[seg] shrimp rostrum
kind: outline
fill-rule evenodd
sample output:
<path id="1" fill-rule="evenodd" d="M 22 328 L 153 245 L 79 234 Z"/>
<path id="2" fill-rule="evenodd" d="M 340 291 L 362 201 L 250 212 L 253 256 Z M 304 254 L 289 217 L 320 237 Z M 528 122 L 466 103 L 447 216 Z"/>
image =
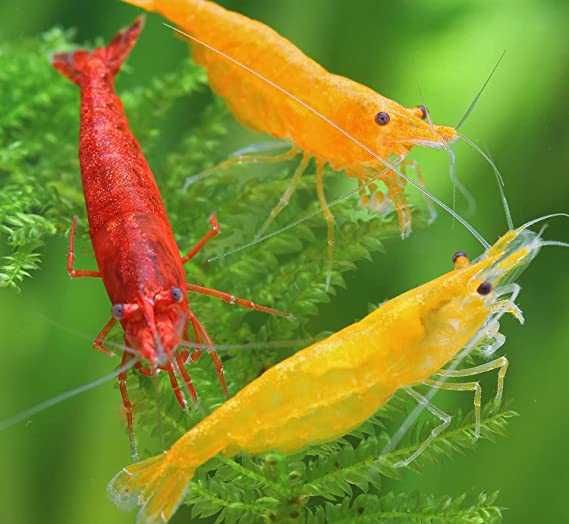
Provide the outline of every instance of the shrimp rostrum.
<path id="1" fill-rule="evenodd" d="M 112 316 L 94 342 L 96 348 L 110 353 L 105 341 L 114 325 L 120 322 L 125 333 L 125 345 L 121 367 L 136 358 L 135 368 L 142 374 L 151 376 L 162 370 L 167 373 L 178 403 L 187 408 L 186 391 L 195 401 L 197 394 L 185 366 L 189 359 L 196 360 L 202 354 L 199 350 L 189 355 L 190 329 L 197 344 L 212 345 L 211 340 L 205 328 L 190 308 L 187 296 L 189 292 L 199 293 L 270 314 L 281 314 L 275 310 L 229 294 L 187 282 L 183 268 L 220 229 L 214 215 L 210 218 L 211 228 L 193 248 L 181 256 L 156 182 L 140 146 L 132 134 L 121 102 L 114 90 L 114 78 L 135 44 L 144 23 L 140 17 L 132 26 L 118 33 L 109 45 L 89 52 L 84 50 L 53 55 L 53 64 L 56 69 L 78 85 L 81 91 L 81 115 L 79 157 L 89 225 L 89 232 L 98 265 L 98 270 L 79 270 L 74 267 L 76 219 L 71 224 L 67 262 L 68 273 L 72 278 L 89 277 L 102 279 L 112 304 Z M 132 443 L 133 408 L 126 390 L 126 370 L 117 375 Z M 215 351 L 210 351 L 221 386 L 226 390 L 222 363 Z"/>
<path id="2" fill-rule="evenodd" d="M 165 453 L 125 468 L 114 478 L 109 487 L 110 494 L 118 504 L 140 504 L 139 523 L 167 522 L 183 499 L 188 483 L 199 466 L 217 454 L 232 456 L 239 453 L 294 452 L 313 444 L 332 440 L 354 429 L 385 404 L 396 391 L 404 389 L 441 419 L 441 423 L 415 453 L 402 463 L 413 461 L 450 422 L 450 417 L 430 404 L 413 387 L 424 383 L 436 388 L 474 391 L 476 438 L 480 430 L 480 385 L 476 382 L 446 382 L 448 378 L 467 377 L 498 369 L 497 401 L 501 401 L 504 377 L 508 364 L 504 356 L 473 368 L 459 369 L 457 364 L 462 361 L 464 352 L 481 340 L 493 340 L 485 350 L 489 356 L 503 344 L 504 338 L 499 332 L 499 318 L 509 312 L 522 322 L 523 318 L 515 302 L 520 288 L 511 280 L 537 255 L 542 245 L 550 244 L 524 226 L 504 235 L 480 257 L 471 264 L 462 252 L 454 256 L 455 267 L 452 271 L 386 302 L 362 320 L 302 350 L 268 370 L 185 434 Z"/>

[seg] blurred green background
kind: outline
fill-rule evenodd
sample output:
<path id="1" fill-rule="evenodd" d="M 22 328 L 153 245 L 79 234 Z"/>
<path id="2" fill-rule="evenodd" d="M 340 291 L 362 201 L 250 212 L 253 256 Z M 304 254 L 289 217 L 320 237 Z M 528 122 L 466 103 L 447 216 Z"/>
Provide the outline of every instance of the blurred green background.
<path id="1" fill-rule="evenodd" d="M 456 1 L 318 0 L 225 0 L 222 4 L 270 24 L 330 70 L 363 82 L 406 105 L 427 104 L 436 123 L 456 124 L 503 49 L 506 57 L 463 131 L 490 152 L 503 173 L 516 225 L 543 214 L 569 209 L 569 47 L 567 43 L 569 3 L 563 0 Z M 428 468 L 420 475 L 409 473 L 393 488 L 454 495 L 472 488 L 501 491 L 500 504 L 507 508 L 506 523 L 569 522 L 566 494 L 569 483 L 569 419 L 565 402 L 569 397 L 569 252 L 551 248 L 544 251 L 520 280 L 524 290 L 518 300 L 528 319 L 524 327 L 507 318 L 502 325 L 508 340 L 504 350 L 512 362 L 506 385 L 507 396 L 521 415 L 510 426 L 510 436 L 495 443 L 483 442 L 475 452 Z M 106 498 L 105 485 L 114 473 L 128 461 L 128 448 L 116 389 L 108 384 L 0 434 L 0 522 L 11 523 L 89 524 L 133 522 L 134 516 L 119 513 Z M 69 281 L 64 268 L 66 246 L 63 239 L 46 246 L 43 269 L 26 282 L 21 294 L 8 290 L 0 291 L 0 419 L 75 385 L 111 372 L 115 363 L 90 349 L 90 342 L 108 316 L 109 304 L 99 281 Z M 459 225 L 443 215 L 430 229 L 418 232 L 403 243 L 396 239 L 387 243 L 387 252 L 347 276 L 348 287 L 321 311 L 319 326 L 332 331 L 365 315 L 368 304 L 382 301 L 448 270 L 452 253 L 461 248 L 476 256 L 481 250 Z M 79 42 L 102 36 L 106 39 L 131 20 L 137 11 L 117 1 L 22 0 L 0 3 L 0 38 L 19 39 L 59 26 L 77 28 Z M 505 221 L 491 169 L 469 147 L 457 144 L 458 172 L 477 200 L 477 211 L 467 218 L 491 241 L 504 231 Z M 144 83 L 174 67 L 186 53 L 185 45 L 170 34 L 153 15 L 130 63 L 133 73 L 125 83 Z M 430 188 L 447 202 L 452 198 L 445 152 L 427 150 L 412 153 L 422 166 Z M 440 394 L 436 401 L 445 406 L 471 406 L 470 394 Z M 547 237 L 569 241 L 568 221 L 556 219 L 547 231 Z M 488 397 L 494 389 L 494 376 L 484 380 Z M 188 522 L 188 515 L 182 513 L 176 522 Z M 466 211 L 459 196 L 458 211 Z"/>

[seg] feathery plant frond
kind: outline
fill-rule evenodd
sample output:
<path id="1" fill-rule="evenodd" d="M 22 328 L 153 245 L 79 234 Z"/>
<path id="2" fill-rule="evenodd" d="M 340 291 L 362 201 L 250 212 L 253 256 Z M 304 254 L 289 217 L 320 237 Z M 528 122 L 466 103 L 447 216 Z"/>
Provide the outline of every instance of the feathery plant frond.
<path id="1" fill-rule="evenodd" d="M 251 241 L 287 186 L 293 164 L 276 166 L 247 166 L 214 173 L 184 190 L 186 179 L 223 160 L 222 143 L 227 134 L 229 117 L 223 104 L 209 93 L 204 72 L 189 61 L 147 86 L 124 91 L 118 86 L 133 128 L 153 166 L 182 251 L 193 244 L 208 229 L 208 217 L 216 212 L 223 231 L 188 269 L 188 279 L 293 313 L 293 321 L 236 308 L 201 296 L 191 296 L 192 306 L 218 344 L 252 343 L 254 347 L 221 351 L 231 394 L 315 338 L 309 322 L 344 282 L 343 275 L 383 248 L 382 240 L 399 235 L 395 214 L 375 215 L 348 199 L 336 206 L 337 240 L 331 294 L 325 288 L 326 227 L 314 194 L 314 168 L 303 178 L 295 196 L 273 226 L 278 228 L 302 217 L 313 215 L 300 225 L 236 255 L 208 263 L 208 259 Z M 200 468 L 191 484 L 187 501 L 194 516 L 213 523 L 300 522 L 306 523 L 437 522 L 478 523 L 499 521 L 502 515 L 495 496 L 483 493 L 454 498 L 392 492 L 402 472 L 393 465 L 416 449 L 438 421 L 425 419 L 397 449 L 382 455 L 390 433 L 412 406 L 398 395 L 373 418 L 341 439 L 289 456 L 270 454 L 259 457 L 215 458 Z M 0 45 L 0 84 L 12 86 L 0 93 L 0 104 L 4 111 L 0 125 L 0 241 L 5 254 L 0 264 L 0 286 L 16 288 L 41 265 L 41 248 L 50 237 L 66 233 L 72 215 L 85 216 L 77 158 L 78 90 L 52 70 L 48 60 L 50 53 L 72 48 L 72 34 L 54 29 L 38 39 L 24 43 Z M 208 358 L 203 358 L 190 369 L 201 402 L 186 414 L 179 408 L 164 377 L 150 379 L 130 373 L 129 386 L 136 408 L 137 431 L 147 455 L 163 450 L 224 400 Z M 454 417 L 454 422 L 408 470 L 412 470 L 475 446 L 472 415 Z M 503 433 L 513 411 L 494 411 L 491 405 L 484 410 L 482 437 L 490 439 Z M 165 138 L 160 131 L 164 122 L 182 103 L 192 116 L 181 136 Z M 346 190 L 345 176 L 329 173 L 326 178 L 329 197 Z M 415 228 L 426 224 L 426 213 L 414 208 Z M 292 341 L 280 347 L 271 346 L 273 341 Z"/>
<path id="2" fill-rule="evenodd" d="M 363 495 L 357 495 L 353 501 L 345 500 L 339 505 L 326 504 L 307 517 L 306 524 L 316 524 L 328 522 L 352 524 L 397 523 L 422 524 L 450 523 L 457 524 L 476 524 L 500 522 L 502 518 L 502 509 L 495 505 L 498 493 L 487 494 L 483 492 L 476 496 L 465 494 L 453 499 L 445 496 L 438 497 L 430 495 L 426 496 L 416 493 L 410 495 L 401 493 L 389 493 L 383 496 Z"/>

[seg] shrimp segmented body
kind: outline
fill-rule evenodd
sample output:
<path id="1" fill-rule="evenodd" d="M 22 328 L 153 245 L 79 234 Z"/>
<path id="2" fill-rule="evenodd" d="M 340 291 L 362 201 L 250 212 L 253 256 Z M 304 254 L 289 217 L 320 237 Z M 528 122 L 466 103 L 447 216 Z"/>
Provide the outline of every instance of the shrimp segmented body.
<path id="1" fill-rule="evenodd" d="M 318 169 L 317 186 L 320 203 L 329 228 L 328 239 L 331 250 L 333 245 L 333 216 L 327 206 L 322 185 L 324 168 L 326 164 L 366 184 L 378 176 L 384 183 L 397 212 L 402 235 L 406 236 L 411 231 L 411 213 L 404 194 L 404 181 L 384 165 L 378 162 L 327 123 L 306 109 L 299 101 L 307 104 L 347 131 L 385 160 L 395 156 L 401 162 L 415 145 L 442 148 L 457 138 L 457 131 L 451 127 L 433 125 L 429 120 L 425 106 L 407 108 L 363 85 L 346 77 L 332 74 L 302 52 L 292 43 L 264 24 L 223 8 L 208 0 L 123 0 L 151 11 L 157 11 L 197 40 L 192 42 L 194 60 L 206 68 L 211 88 L 225 99 L 234 115 L 246 126 L 289 142 L 306 157 L 316 158 Z M 383 194 L 373 194 L 370 203 L 377 208 L 384 199 Z M 199 40 L 216 50 L 200 45 Z M 264 78 L 252 75 L 250 69 Z M 227 56 L 240 64 L 232 63 Z"/>
<path id="2" fill-rule="evenodd" d="M 302 350 L 268 370 L 185 434 L 164 454 L 125 468 L 110 483 L 109 492 L 118 504 L 137 502 L 142 505 L 137 523 L 168 522 L 181 500 L 196 468 L 217 454 L 231 456 L 238 453 L 295 452 L 307 446 L 332 440 L 355 428 L 386 403 L 397 390 L 424 383 L 433 375 L 466 376 L 499 368 L 499 397 L 507 362 L 504 358 L 469 370 L 440 371 L 444 366 L 456 359 L 463 349 L 482 336 L 491 337 L 502 343 L 498 322 L 500 316 L 507 312 L 521 318 L 514 300 L 518 290 L 508 281 L 517 270 L 530 262 L 543 244 L 538 235 L 523 227 L 504 235 L 477 260 L 471 263 L 461 256 L 452 271 L 386 302 L 362 320 Z M 479 388 L 469 383 L 461 389 L 475 392 L 475 409 L 479 401 Z M 445 386 L 444 381 L 432 380 L 430 386 Z M 514 297 L 504 297 L 512 291 Z"/>
<path id="3" fill-rule="evenodd" d="M 159 370 L 167 372 L 178 402 L 183 408 L 187 407 L 187 400 L 178 381 L 180 376 L 189 395 L 195 400 L 197 393 L 184 366 L 191 356 L 181 345 L 189 340 L 191 328 L 196 342 L 210 344 L 210 337 L 189 306 L 187 292 L 194 292 L 216 297 L 246 307 L 273 314 L 277 311 L 231 295 L 186 282 L 183 266 L 195 256 L 207 241 L 219 234 L 219 227 L 214 216 L 210 219 L 211 229 L 184 257 L 180 253 L 156 181 L 137 141 L 130 131 L 122 104 L 114 90 L 114 77 L 134 46 L 142 28 L 143 20 L 139 17 L 132 26 L 118 33 L 109 45 L 90 52 L 82 50 L 54 55 L 53 64 L 56 69 L 78 85 L 81 91 L 81 118 L 79 156 L 91 239 L 99 270 L 78 270 L 74 268 L 76 219 L 71 224 L 67 269 L 71 278 L 89 277 L 102 279 L 112 303 L 112 316 L 94 342 L 96 349 L 109 352 L 104 343 L 115 323 L 120 322 L 125 334 L 125 348 L 122 365 L 134 358 L 139 359 L 134 366 L 144 375 L 153 375 Z M 126 370 L 117 376 L 132 442 L 133 408 L 126 391 Z M 214 351 L 212 356 L 221 384 L 225 389 L 222 362 Z M 193 361 L 200 356 L 198 352 L 191 355 Z"/>

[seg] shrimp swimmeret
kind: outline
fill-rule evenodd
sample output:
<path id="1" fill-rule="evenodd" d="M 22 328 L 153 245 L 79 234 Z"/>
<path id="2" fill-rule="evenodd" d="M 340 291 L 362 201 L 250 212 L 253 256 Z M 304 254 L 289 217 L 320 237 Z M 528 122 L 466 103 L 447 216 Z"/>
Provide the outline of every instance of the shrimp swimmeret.
<path id="1" fill-rule="evenodd" d="M 361 84 L 345 77 L 330 73 L 303 53 L 292 43 L 264 24 L 205 0 L 123 0 L 148 10 L 159 12 L 194 38 L 192 43 L 194 60 L 206 68 L 210 85 L 215 92 L 225 99 L 234 115 L 244 124 L 256 130 L 290 142 L 293 146 L 292 151 L 274 158 L 291 158 L 301 151 L 303 156 L 290 185 L 262 228 L 260 235 L 287 204 L 311 158 L 317 159 L 316 188 L 323 214 L 328 224 L 329 264 L 332 259 L 334 240 L 334 218 L 327 204 L 323 186 L 324 168 L 326 164 L 360 181 L 363 201 L 368 201 L 365 191 L 374 187 L 369 182 L 377 176 L 383 181 L 397 212 L 402 236 L 407 236 L 411 230 L 411 212 L 404 193 L 404 180 L 389 169 L 388 158 L 395 157 L 400 163 L 415 145 L 437 148 L 444 148 L 458 137 L 456 130 L 451 127 L 433 125 L 424 106 L 407 108 Z M 304 102 L 340 126 L 377 153 L 384 162 L 378 162 L 327 123 L 306 109 Z M 370 203 L 375 208 L 383 208 L 384 195 L 374 188 Z M 242 163 L 246 158 L 229 159 L 228 163 Z M 250 74 L 252 69 L 264 79 Z"/>
<path id="2" fill-rule="evenodd" d="M 470 369 L 455 368 L 467 349 L 483 338 L 493 340 L 486 350 L 487 355 L 493 354 L 506 340 L 499 330 L 499 318 L 509 312 L 523 322 L 523 317 L 515 302 L 520 288 L 510 280 L 536 256 L 542 245 L 562 243 L 544 241 L 529 229 L 537 220 L 519 228 L 509 231 L 471 264 L 462 252 L 454 256 L 454 270 L 386 302 L 362 320 L 302 350 L 268 370 L 186 433 L 165 453 L 125 468 L 111 481 L 109 491 L 116 504 L 128 506 L 135 502 L 142 506 L 137 522 L 144 524 L 169 521 L 184 497 L 188 484 L 197 468 L 217 454 L 231 456 L 241 453 L 259 454 L 272 451 L 291 453 L 311 445 L 336 439 L 359 425 L 385 404 L 396 391 L 403 388 L 421 402 L 427 400 L 411 389 L 414 385 L 427 384 L 435 388 L 454 390 L 473 390 L 477 436 L 480 430 L 480 406 L 481 390 L 478 382 L 446 383 L 447 378 L 468 377 L 498 368 L 497 402 L 501 400 L 508 361 L 504 356 Z M 450 417 L 429 404 L 431 412 L 443 422 L 404 464 L 414 460 L 450 422 Z M 451 363 L 447 371 L 441 368 Z"/>

